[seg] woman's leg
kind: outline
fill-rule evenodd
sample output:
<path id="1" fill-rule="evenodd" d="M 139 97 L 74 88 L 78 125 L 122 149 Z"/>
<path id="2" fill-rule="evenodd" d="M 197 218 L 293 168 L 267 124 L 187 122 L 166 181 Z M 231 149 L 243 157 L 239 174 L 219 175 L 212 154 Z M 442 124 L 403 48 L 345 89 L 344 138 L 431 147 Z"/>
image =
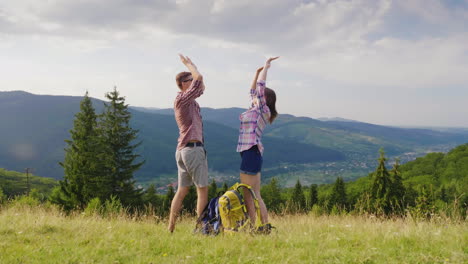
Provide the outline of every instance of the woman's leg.
<path id="1" fill-rule="evenodd" d="M 267 209 L 265 205 L 261 196 L 260 190 L 261 184 L 261 174 L 260 172 L 256 175 L 252 175 L 240 173 L 240 177 L 241 183 L 247 184 L 251 186 L 258 200 L 260 209 L 261 220 L 262 224 L 268 223 L 268 214 Z M 256 213 L 254 204 L 252 196 L 248 190 L 244 189 L 244 195 L 247 208 L 250 217 L 253 225 L 255 224 L 256 218 Z"/>

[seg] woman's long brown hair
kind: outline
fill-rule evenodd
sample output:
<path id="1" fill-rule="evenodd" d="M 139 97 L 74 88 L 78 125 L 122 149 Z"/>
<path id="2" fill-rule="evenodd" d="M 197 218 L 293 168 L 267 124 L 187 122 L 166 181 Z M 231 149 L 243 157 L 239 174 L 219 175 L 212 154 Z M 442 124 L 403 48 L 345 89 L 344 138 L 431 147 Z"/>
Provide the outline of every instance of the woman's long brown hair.
<path id="1" fill-rule="evenodd" d="M 269 121 L 270 123 L 271 124 L 277 116 L 278 114 L 276 108 L 276 96 L 275 92 L 271 89 L 266 87 L 265 90 L 265 95 L 266 103 L 271 113 Z"/>

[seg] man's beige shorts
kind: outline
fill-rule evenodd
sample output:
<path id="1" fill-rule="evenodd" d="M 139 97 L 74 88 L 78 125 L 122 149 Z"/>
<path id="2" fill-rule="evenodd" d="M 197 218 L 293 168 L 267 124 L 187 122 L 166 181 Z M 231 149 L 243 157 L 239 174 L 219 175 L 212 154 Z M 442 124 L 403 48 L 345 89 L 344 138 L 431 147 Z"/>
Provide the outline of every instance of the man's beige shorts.
<path id="1" fill-rule="evenodd" d="M 193 184 L 197 187 L 203 187 L 208 186 L 208 169 L 206 153 L 204 147 L 200 146 L 196 147 L 185 147 L 181 150 L 177 150 L 175 156 L 178 168 L 178 185 L 183 187 L 187 187 Z"/>

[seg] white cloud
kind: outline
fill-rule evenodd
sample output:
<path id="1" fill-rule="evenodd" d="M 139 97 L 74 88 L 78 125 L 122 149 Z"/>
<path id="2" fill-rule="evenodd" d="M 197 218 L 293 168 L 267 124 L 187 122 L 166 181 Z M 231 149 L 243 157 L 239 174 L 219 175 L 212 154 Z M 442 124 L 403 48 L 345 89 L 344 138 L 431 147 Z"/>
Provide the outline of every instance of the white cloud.
<path id="1" fill-rule="evenodd" d="M 253 70 L 262 63 L 266 55 L 282 55 L 272 70 L 272 83 L 284 97 L 281 108 L 305 114 L 306 112 L 287 104 L 295 100 L 296 95 L 285 92 L 286 87 L 295 87 L 308 96 L 314 86 L 322 88 L 312 92 L 319 93 L 324 89 L 344 94 L 351 90 L 364 94 L 380 86 L 400 93 L 410 90 L 422 92 L 435 87 L 465 87 L 468 83 L 468 31 L 468 7 L 452 7 L 442 0 L 333 0 L 329 1 L 299 0 L 240 0 L 236 1 L 220 0 L 83 0 L 79 1 L 57 0 L 20 0 L 0 2 L 0 56 L 5 59 L 0 62 L 0 68 L 9 69 L 20 62 L 29 61 L 21 73 L 32 76 L 31 81 L 14 79 L 14 74 L 0 81 L 0 85 L 16 86 L 25 89 L 32 86 L 49 91 L 64 91 L 64 84 L 73 83 L 74 95 L 81 95 L 84 91 L 78 87 L 111 87 L 115 84 L 129 91 L 131 104 L 169 107 L 175 93 L 173 75 L 184 68 L 177 61 L 176 53 L 182 52 L 192 56 L 196 60 L 212 88 L 201 100 L 205 105 L 215 107 L 244 106 L 243 95 L 239 88 L 248 85 Z M 334 103 L 332 94 L 326 94 L 320 99 L 325 102 L 312 107 L 306 114 L 316 116 L 313 111 L 327 110 L 338 116 L 342 108 L 331 109 Z M 351 101 L 347 104 L 343 98 L 342 104 L 354 107 L 362 102 Z M 47 65 L 48 72 L 42 72 L 43 65 Z M 360 115 L 366 110 L 356 110 L 356 115 Z M 231 100 L 218 100 L 227 95 Z M 103 94 L 103 90 L 97 90 L 96 94 Z M 456 110 L 448 103 L 447 108 Z"/>

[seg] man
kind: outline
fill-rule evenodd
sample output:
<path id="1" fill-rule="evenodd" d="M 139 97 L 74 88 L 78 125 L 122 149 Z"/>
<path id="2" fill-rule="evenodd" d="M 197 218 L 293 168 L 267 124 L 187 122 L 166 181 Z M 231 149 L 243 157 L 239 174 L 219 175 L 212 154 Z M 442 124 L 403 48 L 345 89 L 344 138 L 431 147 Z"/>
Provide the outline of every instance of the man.
<path id="1" fill-rule="evenodd" d="M 174 105 L 175 118 L 179 129 L 179 135 L 176 153 L 176 160 L 178 168 L 178 189 L 172 201 L 171 206 L 168 229 L 170 232 L 174 232 L 177 217 L 181 209 L 182 203 L 189 190 L 190 186 L 194 183 L 197 188 L 197 211 L 198 217 L 202 213 L 208 201 L 208 170 L 206 153 L 203 143 L 203 125 L 199 106 L 195 99 L 202 95 L 204 91 L 203 77 L 199 72 L 197 68 L 189 58 L 182 55 L 179 55 L 182 62 L 190 72 L 181 72 L 176 77 L 176 82 L 180 90 L 175 100 Z"/>

